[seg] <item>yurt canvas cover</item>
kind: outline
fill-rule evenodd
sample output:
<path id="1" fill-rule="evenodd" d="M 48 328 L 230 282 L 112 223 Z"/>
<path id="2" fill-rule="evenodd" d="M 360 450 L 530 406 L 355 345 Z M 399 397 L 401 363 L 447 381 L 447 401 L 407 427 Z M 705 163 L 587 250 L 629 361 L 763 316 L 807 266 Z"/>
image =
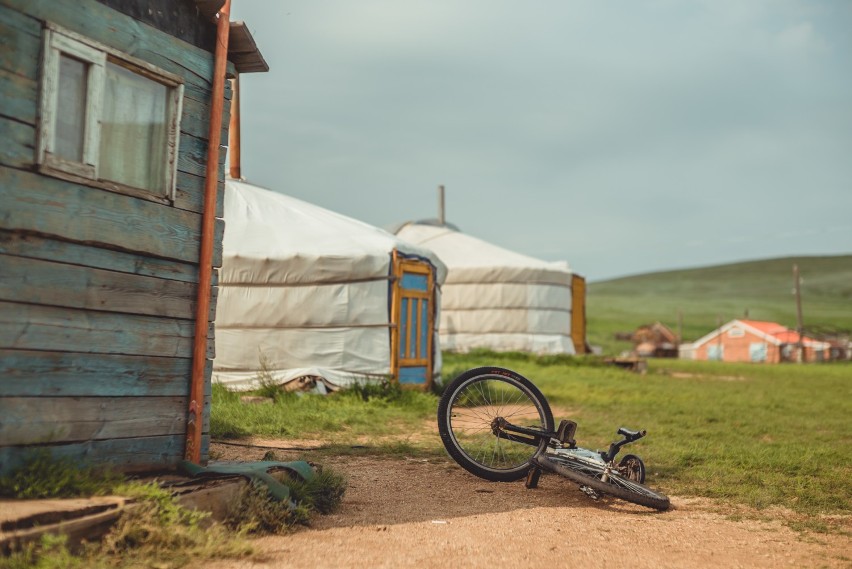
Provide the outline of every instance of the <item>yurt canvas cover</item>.
<path id="1" fill-rule="evenodd" d="M 393 376 L 402 383 L 428 384 L 440 370 L 440 352 L 435 331 L 438 288 L 446 276 L 446 268 L 433 252 L 409 243 L 381 229 L 291 197 L 242 182 L 226 182 L 224 247 L 216 320 L 213 380 L 235 389 L 251 389 L 261 384 L 261 377 L 282 384 L 300 378 L 322 378 L 318 385 L 332 388 Z M 392 325 L 392 313 L 403 322 Z"/>
<path id="2" fill-rule="evenodd" d="M 585 351 L 584 278 L 574 275 L 566 262 L 547 262 L 504 249 L 446 226 L 422 222 L 405 224 L 395 232 L 399 237 L 434 251 L 447 266 L 448 274 L 442 289 L 440 325 L 440 341 L 443 349 L 464 352 L 476 348 L 486 348 L 498 351 L 520 351 L 543 354 L 572 354 Z M 578 299 L 574 308 L 572 298 Z"/>

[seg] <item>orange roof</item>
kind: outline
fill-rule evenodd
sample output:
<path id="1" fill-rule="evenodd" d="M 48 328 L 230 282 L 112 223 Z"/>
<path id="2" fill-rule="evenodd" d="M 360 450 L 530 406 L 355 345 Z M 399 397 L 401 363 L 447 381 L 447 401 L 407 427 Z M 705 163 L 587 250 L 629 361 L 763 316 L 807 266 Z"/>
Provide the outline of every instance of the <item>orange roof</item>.
<path id="1" fill-rule="evenodd" d="M 799 340 L 799 333 L 780 324 L 773 322 L 745 320 L 739 320 L 743 323 L 753 327 L 768 335 L 770 335 L 777 339 L 780 343 L 797 343 Z M 803 342 L 819 342 L 807 336 L 802 337 Z"/>
<path id="2" fill-rule="evenodd" d="M 790 332 L 790 330 L 783 325 L 773 322 L 748 320 L 739 320 L 743 323 L 757 329 L 766 334 L 775 335 L 785 332 Z"/>

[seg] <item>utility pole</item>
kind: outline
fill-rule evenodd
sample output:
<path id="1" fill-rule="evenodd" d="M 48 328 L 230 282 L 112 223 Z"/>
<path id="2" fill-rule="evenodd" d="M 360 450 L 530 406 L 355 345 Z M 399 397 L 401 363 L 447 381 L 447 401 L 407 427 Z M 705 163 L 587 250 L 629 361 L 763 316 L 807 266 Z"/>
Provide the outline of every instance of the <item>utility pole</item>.
<path id="1" fill-rule="evenodd" d="M 441 226 L 444 226 L 446 222 L 445 217 L 445 189 L 444 185 L 438 185 L 438 196 L 439 206 L 438 217 L 438 221 Z"/>
<path id="2" fill-rule="evenodd" d="M 804 360 L 803 333 L 803 320 L 801 298 L 801 278 L 797 264 L 793 265 L 794 292 L 796 301 L 797 317 L 797 327 L 798 339 L 797 346 L 798 362 L 802 363 Z"/>
<path id="3" fill-rule="evenodd" d="M 721 314 L 717 314 L 717 329 L 719 332 L 717 336 L 717 344 L 719 357 L 719 361 L 724 361 L 723 347 L 722 340 L 722 334 L 721 330 L 722 324 L 722 318 Z"/>
<path id="4" fill-rule="evenodd" d="M 683 315 L 681 309 L 677 309 L 677 341 L 678 347 L 682 342 L 682 337 Z"/>

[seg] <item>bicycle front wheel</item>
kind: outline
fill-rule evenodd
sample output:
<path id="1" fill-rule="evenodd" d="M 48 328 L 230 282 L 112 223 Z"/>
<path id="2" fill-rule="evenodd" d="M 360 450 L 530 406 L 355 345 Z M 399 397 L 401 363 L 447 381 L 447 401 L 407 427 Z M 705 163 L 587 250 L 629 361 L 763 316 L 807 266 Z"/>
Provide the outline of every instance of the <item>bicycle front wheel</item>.
<path id="1" fill-rule="evenodd" d="M 671 504 L 668 497 L 655 491 L 641 483 L 629 479 L 614 471 L 609 472 L 605 482 L 602 478 L 605 472 L 605 466 L 562 454 L 548 454 L 543 468 L 552 470 L 582 486 L 586 486 L 598 492 L 616 497 L 626 501 L 659 510 L 667 510 Z M 547 463 L 556 467 L 548 468 Z"/>
<path id="2" fill-rule="evenodd" d="M 515 440 L 495 435 L 495 420 L 500 417 L 517 426 L 553 432 L 553 417 L 548 403 L 538 388 L 528 379 L 510 370 L 496 367 L 484 367 L 470 370 L 460 375 L 448 385 L 439 403 L 438 412 L 438 426 L 442 441 L 449 455 L 461 466 L 473 474 L 491 481 L 515 481 L 525 476 L 531 465 L 530 460 L 536 452 L 545 448 L 548 442 L 544 437 L 538 439 Z"/>

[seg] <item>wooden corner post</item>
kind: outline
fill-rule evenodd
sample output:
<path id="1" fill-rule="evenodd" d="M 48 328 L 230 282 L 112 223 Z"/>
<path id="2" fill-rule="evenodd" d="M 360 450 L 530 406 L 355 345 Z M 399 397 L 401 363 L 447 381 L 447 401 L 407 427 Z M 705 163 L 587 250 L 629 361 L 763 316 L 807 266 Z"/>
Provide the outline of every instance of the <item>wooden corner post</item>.
<path id="1" fill-rule="evenodd" d="M 197 464 L 201 462 L 206 361 L 214 243 L 215 235 L 215 219 L 218 184 L 218 169 L 224 102 L 228 44 L 230 25 L 230 0 L 226 0 L 218 14 L 217 30 L 211 100 L 211 114 L 209 123 L 205 186 L 202 219 L 200 253 L 192 368 L 186 430 L 185 459 Z"/>

